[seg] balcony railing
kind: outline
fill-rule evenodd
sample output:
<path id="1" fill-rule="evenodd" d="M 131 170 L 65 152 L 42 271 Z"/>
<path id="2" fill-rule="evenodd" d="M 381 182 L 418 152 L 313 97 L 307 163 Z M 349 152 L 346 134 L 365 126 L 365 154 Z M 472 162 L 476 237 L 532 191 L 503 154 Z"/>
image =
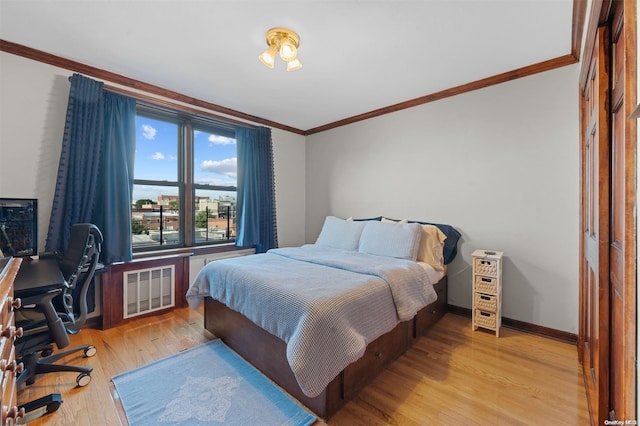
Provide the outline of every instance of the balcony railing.
<path id="1" fill-rule="evenodd" d="M 157 208 L 147 209 L 133 209 L 132 214 L 132 244 L 134 249 L 155 248 L 159 246 L 179 246 L 183 243 L 180 239 L 180 217 L 178 213 L 163 206 L 158 206 Z M 218 217 L 209 217 L 211 213 L 207 207 L 205 212 L 206 222 L 205 226 L 196 226 L 194 230 L 194 245 L 226 243 L 235 241 L 236 234 L 235 219 L 235 211 L 231 211 L 231 206 L 225 206 L 217 212 Z"/>

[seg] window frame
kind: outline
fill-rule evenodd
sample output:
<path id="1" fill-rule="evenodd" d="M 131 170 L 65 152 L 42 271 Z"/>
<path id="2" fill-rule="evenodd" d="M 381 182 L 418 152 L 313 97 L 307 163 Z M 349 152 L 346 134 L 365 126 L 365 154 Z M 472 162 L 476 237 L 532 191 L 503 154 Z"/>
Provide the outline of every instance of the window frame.
<path id="1" fill-rule="evenodd" d="M 227 191 L 236 193 L 235 198 L 237 203 L 237 181 L 235 186 L 212 185 L 199 183 L 195 183 L 195 144 L 194 131 L 199 130 L 218 135 L 235 138 L 235 123 L 231 121 L 221 120 L 205 114 L 176 110 L 159 106 L 137 100 L 136 105 L 136 119 L 140 116 L 171 123 L 178 125 L 178 135 L 176 143 L 178 162 L 176 181 L 140 179 L 135 179 L 135 166 L 133 185 L 164 186 L 176 187 L 178 191 L 179 203 L 179 239 L 177 244 L 162 244 L 136 247 L 132 241 L 132 249 L 135 257 L 154 252 L 168 253 L 188 249 L 201 249 L 210 248 L 214 251 L 219 251 L 221 246 L 235 245 L 236 234 L 232 239 L 228 234 L 226 239 L 219 242 L 208 241 L 196 242 L 195 229 L 196 208 L 195 203 L 196 190 Z M 135 201 L 132 196 L 131 202 L 132 208 Z"/>

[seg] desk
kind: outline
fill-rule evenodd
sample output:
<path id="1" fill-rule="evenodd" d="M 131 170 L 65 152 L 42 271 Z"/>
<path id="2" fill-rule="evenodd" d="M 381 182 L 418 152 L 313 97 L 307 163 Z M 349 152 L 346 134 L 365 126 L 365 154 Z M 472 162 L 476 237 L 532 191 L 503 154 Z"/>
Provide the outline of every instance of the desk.
<path id="1" fill-rule="evenodd" d="M 66 286 L 66 282 L 63 276 L 56 258 L 44 258 L 40 259 L 25 259 L 22 263 L 14 282 L 14 289 L 15 297 L 25 298 L 30 296 L 44 293 L 49 289 L 58 291 L 62 289 Z"/>

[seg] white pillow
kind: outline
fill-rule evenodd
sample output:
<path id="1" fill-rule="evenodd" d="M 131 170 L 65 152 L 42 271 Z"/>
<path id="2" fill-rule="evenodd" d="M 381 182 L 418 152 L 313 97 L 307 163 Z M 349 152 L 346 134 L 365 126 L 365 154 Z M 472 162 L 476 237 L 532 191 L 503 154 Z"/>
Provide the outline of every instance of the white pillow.
<path id="1" fill-rule="evenodd" d="M 419 245 L 422 233 L 422 229 L 420 225 L 415 223 L 402 224 L 398 223 L 377 221 L 368 221 L 363 229 L 358 250 L 360 252 L 371 254 L 412 260 L 416 260 Z"/>
<path id="2" fill-rule="evenodd" d="M 342 249 L 347 250 L 357 250 L 360 238 L 365 222 L 341 219 L 333 216 L 327 216 L 322 229 L 316 241 L 317 245 Z"/>
<path id="3" fill-rule="evenodd" d="M 408 219 L 396 220 L 389 219 L 384 217 L 382 217 L 381 222 L 399 223 L 401 224 L 408 223 Z"/>
<path id="4" fill-rule="evenodd" d="M 430 265 L 435 269 L 440 271 L 444 270 L 444 263 L 443 252 L 444 242 L 447 237 L 436 225 L 422 225 L 422 235 L 419 246 L 417 257 L 417 261 L 426 263 Z"/>

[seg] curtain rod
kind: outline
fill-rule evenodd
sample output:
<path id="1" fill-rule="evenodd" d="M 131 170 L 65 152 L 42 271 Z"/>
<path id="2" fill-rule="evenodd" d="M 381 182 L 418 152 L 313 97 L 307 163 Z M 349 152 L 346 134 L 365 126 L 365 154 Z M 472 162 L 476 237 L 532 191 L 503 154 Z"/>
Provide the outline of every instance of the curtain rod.
<path id="1" fill-rule="evenodd" d="M 111 86 L 103 82 L 104 84 L 104 90 L 128 96 L 140 101 L 150 104 L 149 106 L 155 107 L 163 109 L 168 109 L 172 112 L 183 112 L 215 120 L 221 121 L 227 124 L 233 124 L 251 128 L 258 128 L 259 126 L 249 123 L 217 115 L 213 113 L 195 108 L 178 104 L 172 101 L 164 99 L 160 99 L 144 94 L 117 87 Z M 73 76 L 69 76 L 68 79 L 70 83 Z"/>

